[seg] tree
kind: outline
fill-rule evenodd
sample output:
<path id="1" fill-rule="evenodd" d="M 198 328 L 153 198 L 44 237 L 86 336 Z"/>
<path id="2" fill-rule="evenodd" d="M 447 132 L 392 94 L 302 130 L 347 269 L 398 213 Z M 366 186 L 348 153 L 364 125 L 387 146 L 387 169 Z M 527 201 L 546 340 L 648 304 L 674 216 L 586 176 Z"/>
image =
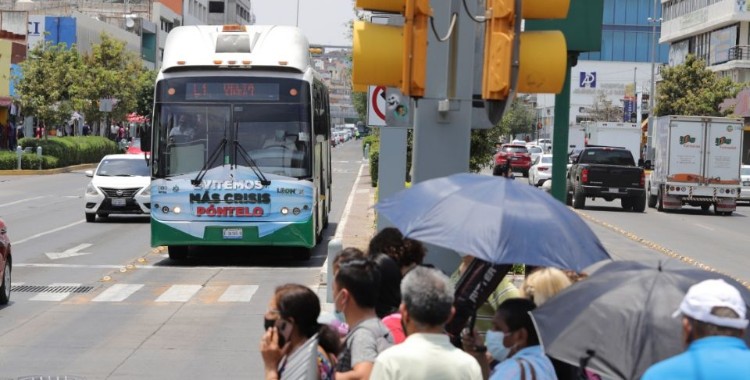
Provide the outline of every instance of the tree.
<path id="1" fill-rule="evenodd" d="M 741 85 L 733 83 L 731 79 L 727 77 L 720 78 L 717 74 L 706 68 L 705 62 L 692 55 L 688 55 L 682 64 L 672 67 L 668 67 L 661 70 L 662 81 L 658 87 L 655 110 L 655 116 L 674 115 L 711 116 L 725 116 L 733 112 L 732 108 L 721 110 L 719 105 L 727 99 L 734 98 L 739 90 Z"/>
<path id="2" fill-rule="evenodd" d="M 46 41 L 37 45 L 29 51 L 28 58 L 20 64 L 22 76 L 15 78 L 17 97 L 21 106 L 27 114 L 34 115 L 49 128 L 65 123 L 70 120 L 72 112 L 76 109 L 75 105 L 80 102 L 81 93 L 78 91 L 84 66 L 80 55 L 75 48 L 75 45 L 69 47 L 63 43 L 53 46 L 50 42 Z"/>
<path id="3" fill-rule="evenodd" d="M 140 75 L 138 79 L 138 84 L 136 92 L 136 113 L 143 116 L 151 117 L 153 110 L 154 94 L 155 82 L 157 74 L 157 70 L 145 70 Z"/>
<path id="4" fill-rule="evenodd" d="M 598 94 L 591 107 L 587 109 L 587 113 L 586 116 L 588 120 L 598 122 L 607 122 L 622 121 L 623 111 L 621 107 L 614 105 L 612 101 L 608 99 L 607 95 L 602 90 Z"/>
<path id="5" fill-rule="evenodd" d="M 352 92 L 351 96 L 351 100 L 353 104 L 354 108 L 358 115 L 360 120 L 367 120 L 367 107 L 368 109 L 367 100 L 367 93 L 363 92 Z"/>
<path id="6" fill-rule="evenodd" d="M 503 116 L 500 125 L 504 133 L 513 136 L 526 133 L 531 133 L 534 122 L 536 117 L 534 112 L 530 106 L 522 100 L 518 98 L 515 98 Z"/>

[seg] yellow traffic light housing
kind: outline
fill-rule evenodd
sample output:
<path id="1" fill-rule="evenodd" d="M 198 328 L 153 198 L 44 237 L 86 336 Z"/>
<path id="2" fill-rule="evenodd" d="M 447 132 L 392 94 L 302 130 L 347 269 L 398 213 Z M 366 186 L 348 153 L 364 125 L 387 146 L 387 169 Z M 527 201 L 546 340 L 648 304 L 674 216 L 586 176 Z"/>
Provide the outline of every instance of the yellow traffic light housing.
<path id="1" fill-rule="evenodd" d="M 485 29 L 484 54 L 482 82 L 482 98 L 486 100 L 488 113 L 491 122 L 497 123 L 517 92 L 532 93 L 557 93 L 561 91 L 565 79 L 567 67 L 567 50 L 564 36 L 560 31 L 521 32 L 520 28 L 522 19 L 566 18 L 571 0 L 487 0 L 486 5 L 488 16 Z"/>
<path id="2" fill-rule="evenodd" d="M 428 0 L 357 0 L 356 6 L 366 10 L 397 13 L 402 14 L 405 20 L 403 27 L 375 24 L 359 21 L 354 23 L 354 31 L 352 79 L 354 86 L 379 85 L 398 88 L 406 95 L 414 97 L 423 97 L 426 78 L 426 62 L 428 23 L 431 12 Z"/>

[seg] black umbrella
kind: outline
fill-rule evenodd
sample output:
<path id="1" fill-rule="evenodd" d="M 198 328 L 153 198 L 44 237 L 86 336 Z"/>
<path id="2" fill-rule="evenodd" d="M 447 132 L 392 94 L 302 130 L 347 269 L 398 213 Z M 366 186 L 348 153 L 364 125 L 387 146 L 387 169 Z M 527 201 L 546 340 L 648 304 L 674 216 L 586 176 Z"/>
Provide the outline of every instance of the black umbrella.
<path id="1" fill-rule="evenodd" d="M 653 364 L 684 351 L 680 318 L 672 317 L 690 286 L 707 279 L 723 279 L 739 290 L 746 304 L 750 303 L 750 290 L 727 276 L 699 269 L 675 260 L 654 261 L 615 261 L 602 266 L 588 278 L 564 290 L 531 313 L 545 352 L 553 358 L 578 366 L 582 359 L 590 358 L 587 368 L 609 378 L 638 379 Z M 746 333 L 745 340 L 750 343 L 750 333 Z"/>

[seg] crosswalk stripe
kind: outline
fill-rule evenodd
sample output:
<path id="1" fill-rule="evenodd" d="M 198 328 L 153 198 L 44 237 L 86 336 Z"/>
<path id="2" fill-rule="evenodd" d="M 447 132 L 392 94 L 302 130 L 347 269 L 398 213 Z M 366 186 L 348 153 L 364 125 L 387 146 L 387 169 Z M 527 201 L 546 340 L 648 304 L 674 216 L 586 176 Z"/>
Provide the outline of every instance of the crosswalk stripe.
<path id="1" fill-rule="evenodd" d="M 115 284 L 100 294 L 91 301 L 96 302 L 121 302 L 140 289 L 145 285 L 141 284 Z"/>
<path id="2" fill-rule="evenodd" d="M 222 295 L 217 302 L 249 302 L 258 289 L 258 285 L 230 285 L 227 289 Z"/>
<path id="3" fill-rule="evenodd" d="M 61 301 L 68 297 L 72 292 L 42 292 L 29 299 L 32 301 Z M 82 285 L 79 283 L 55 283 L 48 285 L 51 287 L 55 287 L 59 286 L 64 287 L 77 287 Z"/>
<path id="4" fill-rule="evenodd" d="M 173 285 L 166 291 L 155 300 L 155 302 L 186 302 L 190 300 L 202 287 L 202 285 Z"/>

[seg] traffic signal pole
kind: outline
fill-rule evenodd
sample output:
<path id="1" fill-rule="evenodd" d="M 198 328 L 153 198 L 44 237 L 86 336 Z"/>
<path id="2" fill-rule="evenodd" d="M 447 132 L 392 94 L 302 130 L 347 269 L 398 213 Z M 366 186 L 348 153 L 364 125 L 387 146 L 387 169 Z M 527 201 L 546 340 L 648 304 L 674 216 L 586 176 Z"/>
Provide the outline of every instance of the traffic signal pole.
<path id="1" fill-rule="evenodd" d="M 567 61 L 567 68 L 563 88 L 561 92 L 555 95 L 554 120 L 554 125 L 552 142 L 553 162 L 552 168 L 566 168 L 568 161 L 568 141 L 570 120 L 569 122 L 570 107 L 571 69 L 577 64 L 578 52 L 568 52 Z M 552 169 L 552 186 L 551 193 L 553 197 L 564 203 L 565 203 L 567 195 L 566 184 L 566 174 L 567 170 Z"/>
<path id="2" fill-rule="evenodd" d="M 431 4 L 436 30 L 442 39 L 450 32 L 450 37 L 444 42 L 439 41 L 433 32 L 429 33 L 427 52 L 426 85 L 424 97 L 415 102 L 417 106 L 414 123 L 412 162 L 413 175 L 412 182 L 416 183 L 431 179 L 469 171 L 470 145 L 472 118 L 472 96 L 474 84 L 474 69 L 476 29 L 479 25 L 471 20 L 462 7 L 461 0 L 432 0 Z M 439 268 L 451 273 L 457 266 L 460 259 L 454 252 L 433 246 L 429 246 L 428 261 Z M 450 30 L 451 20 L 454 14 L 456 18 L 454 28 Z M 474 9 L 477 15 L 483 13 Z"/>

